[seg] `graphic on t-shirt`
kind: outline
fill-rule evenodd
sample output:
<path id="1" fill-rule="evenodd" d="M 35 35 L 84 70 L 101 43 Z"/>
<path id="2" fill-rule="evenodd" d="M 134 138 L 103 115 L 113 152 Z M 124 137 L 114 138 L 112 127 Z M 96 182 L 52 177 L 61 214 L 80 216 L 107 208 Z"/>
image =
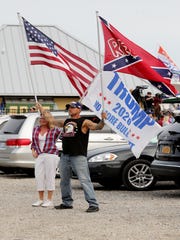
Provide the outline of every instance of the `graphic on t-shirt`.
<path id="1" fill-rule="evenodd" d="M 77 127 L 77 123 L 73 122 L 69 122 L 65 124 L 67 125 L 64 126 L 64 130 L 63 137 L 74 137 L 76 133 L 78 128 Z"/>

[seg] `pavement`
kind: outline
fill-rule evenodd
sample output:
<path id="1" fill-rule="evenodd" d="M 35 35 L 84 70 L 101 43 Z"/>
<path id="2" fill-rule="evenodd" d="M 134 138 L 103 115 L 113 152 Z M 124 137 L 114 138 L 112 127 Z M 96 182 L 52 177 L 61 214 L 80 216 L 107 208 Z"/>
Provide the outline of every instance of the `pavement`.
<path id="1" fill-rule="evenodd" d="M 32 207 L 31 205 L 37 198 L 34 178 L 30 178 L 25 175 L 10 175 L 0 174 L 0 184 L 1 188 L 0 195 L 1 202 L 0 207 L 0 240 L 80 240 L 152 240 L 180 240 L 180 191 L 171 183 L 160 184 L 156 186 L 154 190 L 138 192 L 134 191 L 128 191 L 122 187 L 120 190 L 106 190 L 98 184 L 94 184 L 96 195 L 100 205 L 100 212 L 90 213 L 84 212 L 88 207 L 87 203 L 84 199 L 84 195 L 78 180 L 72 180 L 74 204 L 74 208 L 66 210 L 57 210 L 53 208 Z M 60 179 L 56 178 L 56 190 L 54 196 L 54 204 L 56 205 L 61 203 L 59 187 L 59 183 Z"/>

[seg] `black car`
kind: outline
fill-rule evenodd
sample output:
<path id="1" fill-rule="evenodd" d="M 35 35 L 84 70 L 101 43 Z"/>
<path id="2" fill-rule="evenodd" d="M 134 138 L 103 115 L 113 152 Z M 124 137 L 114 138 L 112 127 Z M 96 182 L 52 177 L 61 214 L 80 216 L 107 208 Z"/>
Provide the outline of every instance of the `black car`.
<path id="1" fill-rule="evenodd" d="M 169 124 L 166 128 L 158 137 L 158 145 L 156 153 L 155 158 L 151 165 L 151 169 L 154 176 L 161 179 L 168 180 L 174 180 L 179 186 L 180 184 L 180 116 L 177 116 L 176 119 L 175 123 L 171 124 Z"/>
<path id="2" fill-rule="evenodd" d="M 132 190 L 146 190 L 151 188 L 155 183 L 155 179 L 151 172 L 150 165 L 153 160 L 157 144 L 157 138 L 154 138 L 143 151 L 137 160 L 133 154 L 128 144 L 120 144 L 112 146 L 107 147 L 103 147 L 91 150 L 88 151 L 88 163 L 90 171 L 91 178 L 93 182 L 97 182 L 105 187 L 110 188 L 116 188 L 124 185 L 127 189 Z"/>

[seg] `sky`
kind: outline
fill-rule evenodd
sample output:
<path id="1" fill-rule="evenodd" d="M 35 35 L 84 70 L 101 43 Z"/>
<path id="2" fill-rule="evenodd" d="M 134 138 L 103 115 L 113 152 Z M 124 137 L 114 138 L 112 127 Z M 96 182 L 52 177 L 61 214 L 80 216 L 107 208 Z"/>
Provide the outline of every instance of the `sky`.
<path id="1" fill-rule="evenodd" d="M 140 46 L 155 56 L 157 56 L 158 47 L 160 45 L 167 51 L 169 55 L 180 68 L 180 0 L 108 0 L 53 0 L 49 1 L 45 0 L 0 0 L 1 5 L 0 12 L 0 25 L 9 24 L 19 24 L 17 16 L 17 11 L 33 25 L 55 25 L 77 39 L 81 41 L 96 50 L 98 50 L 98 36 L 96 12 L 108 21 L 121 33 L 132 41 Z M 103 48 L 103 40 L 100 36 L 100 44 Z M 103 53 L 103 49 L 101 49 L 101 53 Z"/>

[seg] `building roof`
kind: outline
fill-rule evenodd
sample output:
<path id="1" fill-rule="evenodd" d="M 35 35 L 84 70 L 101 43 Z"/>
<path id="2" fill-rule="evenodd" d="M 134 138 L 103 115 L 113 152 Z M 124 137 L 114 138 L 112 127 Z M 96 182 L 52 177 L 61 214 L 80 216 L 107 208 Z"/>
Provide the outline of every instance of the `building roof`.
<path id="1" fill-rule="evenodd" d="M 23 33 L 21 25 L 3 25 L 0 29 L 0 96 L 34 96 L 35 94 L 38 96 L 52 96 L 56 97 L 67 96 L 78 96 L 77 92 L 71 84 L 64 72 L 59 70 L 42 65 L 37 65 L 33 66 L 29 64 L 29 58 L 26 47 L 23 40 Z M 84 59 L 98 69 L 99 69 L 99 55 L 97 51 L 89 47 L 85 44 L 76 39 L 56 26 L 36 25 L 37 28 L 58 43 L 71 52 Z M 145 84 L 140 79 L 127 75 L 122 75 L 129 89 L 132 89 L 139 85 Z"/>

